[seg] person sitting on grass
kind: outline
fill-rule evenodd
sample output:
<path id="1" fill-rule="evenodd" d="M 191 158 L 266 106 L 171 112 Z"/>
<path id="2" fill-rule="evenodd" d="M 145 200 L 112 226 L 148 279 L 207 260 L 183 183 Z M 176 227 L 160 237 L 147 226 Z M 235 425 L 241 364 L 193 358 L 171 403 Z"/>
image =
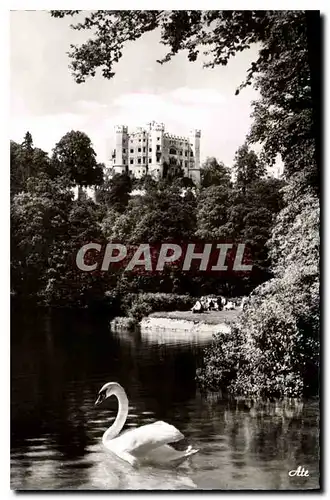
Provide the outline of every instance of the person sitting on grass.
<path id="1" fill-rule="evenodd" d="M 205 310 L 204 309 L 202 304 L 198 299 L 194 305 L 191 310 L 192 310 L 193 313 L 201 313 Z"/>

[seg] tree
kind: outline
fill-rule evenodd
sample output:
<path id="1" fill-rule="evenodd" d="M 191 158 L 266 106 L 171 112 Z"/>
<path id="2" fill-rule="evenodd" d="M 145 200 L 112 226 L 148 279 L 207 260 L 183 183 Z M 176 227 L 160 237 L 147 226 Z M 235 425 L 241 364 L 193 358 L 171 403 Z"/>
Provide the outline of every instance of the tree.
<path id="1" fill-rule="evenodd" d="M 315 27 L 315 13 L 289 11 L 272 15 L 272 29 L 269 34 L 269 43 L 276 55 L 271 57 L 267 63 L 263 62 L 255 81 L 255 86 L 260 92 L 261 98 L 253 104 L 254 108 L 252 129 L 249 135 L 249 142 L 260 142 L 264 145 L 262 152 L 267 163 L 273 162 L 279 153 L 284 163 L 284 174 L 287 179 L 300 172 L 304 172 L 304 176 L 300 178 L 304 186 L 313 185 L 317 192 L 319 188 L 318 169 L 320 165 L 316 147 L 319 143 L 315 111 L 318 106 L 318 100 L 313 99 L 312 90 L 312 83 L 315 78 L 315 74 L 311 70 L 310 40 L 308 26 L 313 18 Z M 320 54 L 316 52 L 313 56 L 313 67 L 320 63 Z M 319 81 L 321 69 L 319 64 L 316 77 Z M 315 33 L 316 40 L 321 36 Z"/>
<path id="2" fill-rule="evenodd" d="M 169 185 L 163 180 L 158 183 L 157 188 L 146 191 L 145 196 L 135 197 L 130 201 L 125 212 L 115 222 L 113 229 L 112 237 L 125 242 L 134 244 L 145 243 L 159 243 L 167 240 L 186 241 L 194 234 L 196 223 L 194 200 L 189 201 L 182 197 L 180 188 L 175 185 Z"/>
<path id="3" fill-rule="evenodd" d="M 78 131 L 71 131 L 64 135 L 60 141 L 55 146 L 53 150 L 52 162 L 55 171 L 58 176 L 63 176 L 73 185 L 78 185 L 81 190 L 82 187 L 102 185 L 103 180 L 103 171 L 101 166 L 96 162 L 96 154 L 92 146 L 91 140 L 85 133 Z"/>
<path id="4" fill-rule="evenodd" d="M 27 132 L 21 145 L 13 141 L 10 142 L 10 182 L 11 196 L 22 191 L 26 191 L 27 181 L 30 177 L 35 177 L 41 175 L 50 173 L 50 162 L 47 153 L 33 146 L 33 140 L 31 134 Z"/>
<path id="5" fill-rule="evenodd" d="M 48 265 L 44 272 L 44 286 L 41 292 L 43 302 L 50 305 L 69 307 L 91 307 L 96 304 L 104 302 L 104 296 L 107 286 L 107 277 L 98 269 L 91 272 L 81 271 L 77 266 L 75 260 L 77 253 L 83 245 L 92 241 L 102 243 L 103 237 L 100 225 L 100 214 L 94 202 L 89 199 L 79 199 L 72 202 L 67 213 L 67 232 L 61 234 L 61 237 L 54 238 L 49 250 Z"/>
<path id="6" fill-rule="evenodd" d="M 37 298 L 45 285 L 45 273 L 49 266 L 49 260 L 52 256 L 52 246 L 54 241 L 62 239 L 68 232 L 69 228 L 67 220 L 67 214 L 71 204 L 73 195 L 66 186 L 50 180 L 48 176 L 44 175 L 36 178 L 30 177 L 27 184 L 27 191 L 14 195 L 11 205 L 11 284 L 13 291 L 26 298 L 31 297 Z"/>
<path id="7" fill-rule="evenodd" d="M 188 11 L 155 11 L 95 11 L 87 14 L 84 21 L 71 26 L 76 30 L 91 30 L 91 38 L 80 46 L 72 46 L 70 54 L 72 61 L 71 68 L 77 83 L 84 82 L 87 76 L 95 76 L 97 68 L 102 68 L 102 73 L 105 78 L 110 78 L 114 77 L 113 66 L 122 56 L 122 51 L 126 42 L 136 40 L 145 33 L 161 28 L 161 43 L 170 49 L 160 63 L 168 62 L 178 51 L 187 50 L 187 54 L 190 61 L 195 61 L 203 48 L 203 54 L 211 57 L 204 65 L 214 67 L 218 64 L 227 64 L 228 60 L 239 51 L 249 48 L 252 43 L 266 42 L 271 29 L 270 22 L 272 13 L 264 11 Z M 62 18 L 67 15 L 74 16 L 82 11 L 64 10 L 51 11 L 51 15 L 58 18 Z M 261 52 L 258 62 L 253 70 L 257 70 L 262 61 L 268 57 L 268 53 Z"/>
<path id="8" fill-rule="evenodd" d="M 130 194 L 132 190 L 132 180 L 130 176 L 125 173 L 123 174 L 116 174 L 111 178 L 104 183 L 102 187 L 98 190 L 97 197 L 98 202 L 104 205 L 108 208 L 116 211 L 121 213 L 124 212 L 128 204 L 130 198 Z"/>
<path id="9" fill-rule="evenodd" d="M 10 188 L 11 196 L 24 190 L 25 184 L 25 177 L 21 164 L 19 160 L 19 153 L 21 148 L 20 145 L 13 141 L 10 141 Z"/>
<path id="10" fill-rule="evenodd" d="M 235 187 L 213 186 L 202 189 L 198 197 L 197 208 L 197 226 L 196 237 L 211 241 L 226 241 L 232 243 L 244 242 L 249 248 L 253 265 L 253 273 L 245 280 L 238 279 L 234 287 L 240 295 L 245 294 L 254 287 L 271 277 L 270 268 L 269 250 L 266 244 L 271 236 L 276 216 L 283 206 L 282 195 L 280 191 L 283 183 L 277 179 L 266 178 L 251 184 L 245 195 Z"/>
<path id="11" fill-rule="evenodd" d="M 25 157 L 25 166 L 26 178 L 30 178 L 33 168 L 32 169 L 33 154 L 33 141 L 32 136 L 30 132 L 26 132 L 24 139 L 22 143 L 22 151 Z"/>
<path id="12" fill-rule="evenodd" d="M 104 294 L 107 284 L 106 276 L 100 275 L 98 271 L 86 273 L 77 268 L 75 260 L 77 252 L 83 245 L 92 241 L 102 241 L 103 237 L 100 224 L 100 212 L 97 205 L 91 200 L 73 200 L 73 192 L 63 178 L 52 179 L 44 174 L 37 177 L 30 177 L 27 182 L 27 190 L 13 196 L 11 206 L 11 286 L 14 293 L 25 300 L 30 298 L 42 305 L 73 307 L 85 307 L 104 300 Z"/>
<path id="13" fill-rule="evenodd" d="M 266 171 L 265 165 L 258 157 L 254 151 L 250 150 L 247 144 L 245 144 L 239 148 L 236 153 L 234 163 L 234 169 L 236 176 L 235 183 L 238 189 L 245 195 L 247 188 L 256 181 L 260 179 L 265 175 Z"/>
<path id="14" fill-rule="evenodd" d="M 272 177 L 265 177 L 254 182 L 253 186 L 247 191 L 246 196 L 246 200 L 248 205 L 252 207 L 261 206 L 267 209 L 275 215 L 284 207 L 283 194 L 283 189 L 286 183 L 283 179 L 279 179 Z"/>
<path id="15" fill-rule="evenodd" d="M 230 208 L 233 202 L 231 198 L 231 189 L 222 187 L 224 186 L 214 185 L 202 190 L 198 199 L 197 206 L 197 227 L 196 236 L 202 239 L 211 241 L 225 239 L 233 236 L 230 230 L 227 226 Z"/>
<path id="16" fill-rule="evenodd" d="M 230 169 L 221 162 L 219 163 L 216 158 L 212 157 L 208 157 L 202 166 L 201 173 L 201 187 L 206 188 L 212 186 L 218 185 L 229 186 L 231 181 Z"/>

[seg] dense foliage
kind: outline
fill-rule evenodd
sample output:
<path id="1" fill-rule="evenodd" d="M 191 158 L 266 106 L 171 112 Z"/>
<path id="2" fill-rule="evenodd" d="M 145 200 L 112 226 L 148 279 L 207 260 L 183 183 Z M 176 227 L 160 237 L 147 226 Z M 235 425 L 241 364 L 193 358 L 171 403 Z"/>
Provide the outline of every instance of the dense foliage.
<path id="1" fill-rule="evenodd" d="M 25 190 L 27 186 L 26 184 L 28 179 L 32 176 L 33 177 L 42 173 L 50 173 L 50 162 L 47 153 L 33 146 L 33 140 L 31 134 L 27 132 L 22 143 L 18 144 L 12 140 L 10 143 L 10 186 L 11 196 Z"/>
<path id="2" fill-rule="evenodd" d="M 52 163 L 54 175 L 64 177 L 67 183 L 81 187 L 94 186 L 102 184 L 103 178 L 103 170 L 101 166 L 97 164 L 96 158 L 96 154 L 92 146 L 90 138 L 84 133 L 79 131 L 72 131 L 64 135 L 59 142 L 55 146 L 53 150 Z"/>
<path id="3" fill-rule="evenodd" d="M 134 294 L 127 294 L 122 301 L 122 309 L 124 313 L 137 319 L 140 320 L 145 316 L 153 312 L 159 311 L 188 310 L 193 306 L 195 299 L 189 295 L 180 295 L 172 293 L 138 293 Z"/>
<path id="4" fill-rule="evenodd" d="M 203 181 L 201 186 L 196 186 L 178 171 L 176 176 L 172 173 L 157 182 L 148 175 L 137 181 L 124 174 L 111 176 L 100 174 L 90 139 L 80 132 L 69 132 L 57 143 L 50 158 L 32 146 L 32 137 L 28 134 L 29 146 L 24 139 L 22 145 L 12 144 L 14 154 L 11 163 L 13 181 L 12 212 L 12 290 L 16 295 L 34 298 L 39 302 L 52 305 L 85 307 L 97 301 L 121 307 L 127 294 L 146 292 L 188 294 L 195 296 L 207 293 L 222 293 L 228 295 L 241 295 L 248 292 L 269 277 L 269 260 L 265 244 L 270 236 L 274 218 L 282 206 L 281 181 L 265 177 L 261 170 L 249 180 L 243 193 L 238 182 L 231 180 L 230 169 L 214 158 L 208 158 L 203 169 Z M 81 273 L 75 263 L 75 256 L 81 246 L 92 241 L 119 241 L 127 245 L 136 245 L 142 243 L 158 244 L 167 241 L 183 242 L 224 240 L 249 242 L 254 255 L 254 272 L 248 277 L 197 275 L 184 273 L 174 266 L 157 274 L 144 274 L 124 271 Z M 83 186 L 97 184 L 95 202 L 84 195 Z M 78 199 L 73 198 L 72 187 L 78 184 L 80 188 Z M 247 157 L 258 158 L 246 148 Z M 34 166 L 33 158 L 41 161 Z M 244 157 L 241 162 L 244 169 Z"/>
<path id="5" fill-rule="evenodd" d="M 216 389 L 221 388 L 233 394 L 264 396 L 283 396 L 292 397 L 314 395 L 318 389 L 319 347 L 319 270 L 318 266 L 319 244 L 319 210 L 317 197 L 309 192 L 297 202 L 296 215 L 286 208 L 281 212 L 270 243 L 275 264 L 274 269 L 275 278 L 260 286 L 249 306 L 244 312 L 230 335 L 219 334 L 206 354 L 203 368 L 198 375 L 201 385 Z M 293 217 L 293 222 L 288 225 L 288 219 Z"/>

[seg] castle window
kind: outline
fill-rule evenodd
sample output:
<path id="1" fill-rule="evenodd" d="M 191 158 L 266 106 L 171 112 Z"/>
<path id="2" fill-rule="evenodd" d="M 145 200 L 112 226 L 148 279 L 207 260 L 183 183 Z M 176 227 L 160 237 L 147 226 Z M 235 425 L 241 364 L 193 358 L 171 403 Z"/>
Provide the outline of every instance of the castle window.
<path id="1" fill-rule="evenodd" d="M 182 156 L 183 153 L 181 149 L 179 152 L 179 156 L 180 154 Z"/>
<path id="2" fill-rule="evenodd" d="M 160 152 L 160 145 L 158 145 L 156 147 L 158 152 L 159 150 Z"/>
<path id="3" fill-rule="evenodd" d="M 132 159 L 130 159 L 130 164 L 134 164 L 134 160 Z"/>
<path id="4" fill-rule="evenodd" d="M 186 150 L 185 152 L 185 156 L 187 157 L 188 156 L 188 152 Z"/>
<path id="5" fill-rule="evenodd" d="M 176 149 L 174 148 L 170 148 L 169 153 L 172 154 L 176 155 L 177 153 Z"/>
<path id="6" fill-rule="evenodd" d="M 141 148 L 139 146 L 138 151 L 139 152 L 141 152 Z"/>
<path id="7" fill-rule="evenodd" d="M 132 174 L 132 170 L 129 170 L 129 173 Z"/>
<path id="8" fill-rule="evenodd" d="M 141 164 L 141 158 L 138 158 L 138 164 Z"/>
<path id="9" fill-rule="evenodd" d="M 185 168 L 189 167 L 188 166 L 188 161 L 185 161 Z"/>
<path id="10" fill-rule="evenodd" d="M 144 146 L 143 148 L 143 152 L 146 152 L 146 148 Z"/>
<path id="11" fill-rule="evenodd" d="M 157 137 L 157 141 L 160 141 L 160 137 Z"/>
<path id="12" fill-rule="evenodd" d="M 146 157 L 143 157 L 143 162 L 141 163 L 145 164 L 146 162 Z"/>
<path id="13" fill-rule="evenodd" d="M 134 153 L 134 149 L 131 148 L 130 151 L 130 153 Z"/>
<path id="14" fill-rule="evenodd" d="M 190 157 L 193 157 L 193 152 L 190 152 Z"/>
<path id="15" fill-rule="evenodd" d="M 123 149 L 123 153 L 126 153 L 126 149 L 124 147 Z"/>
<path id="16" fill-rule="evenodd" d="M 150 157 L 149 159 L 149 163 L 151 163 L 152 159 Z"/>
<path id="17" fill-rule="evenodd" d="M 152 148 L 149 148 L 149 152 L 152 152 Z"/>
<path id="18" fill-rule="evenodd" d="M 123 161 L 123 165 L 125 165 L 126 160 L 124 158 Z"/>

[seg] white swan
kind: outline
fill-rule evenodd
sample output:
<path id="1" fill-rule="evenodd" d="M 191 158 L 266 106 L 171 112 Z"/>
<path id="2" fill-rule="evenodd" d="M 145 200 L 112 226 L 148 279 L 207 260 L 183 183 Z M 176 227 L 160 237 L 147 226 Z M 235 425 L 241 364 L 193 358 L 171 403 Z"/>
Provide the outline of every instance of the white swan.
<path id="1" fill-rule="evenodd" d="M 198 451 L 190 446 L 184 451 L 178 451 L 167 444 L 176 442 L 184 438 L 183 434 L 173 426 L 161 421 L 159 421 L 130 430 L 119 435 L 126 421 L 128 413 L 128 400 L 124 389 L 117 382 L 108 382 L 100 390 L 95 405 L 101 404 L 104 400 L 113 395 L 117 397 L 118 401 L 118 411 L 117 416 L 113 424 L 105 432 L 102 439 L 103 444 L 107 449 L 132 465 L 137 465 L 141 463 L 178 464 L 184 461 Z"/>

